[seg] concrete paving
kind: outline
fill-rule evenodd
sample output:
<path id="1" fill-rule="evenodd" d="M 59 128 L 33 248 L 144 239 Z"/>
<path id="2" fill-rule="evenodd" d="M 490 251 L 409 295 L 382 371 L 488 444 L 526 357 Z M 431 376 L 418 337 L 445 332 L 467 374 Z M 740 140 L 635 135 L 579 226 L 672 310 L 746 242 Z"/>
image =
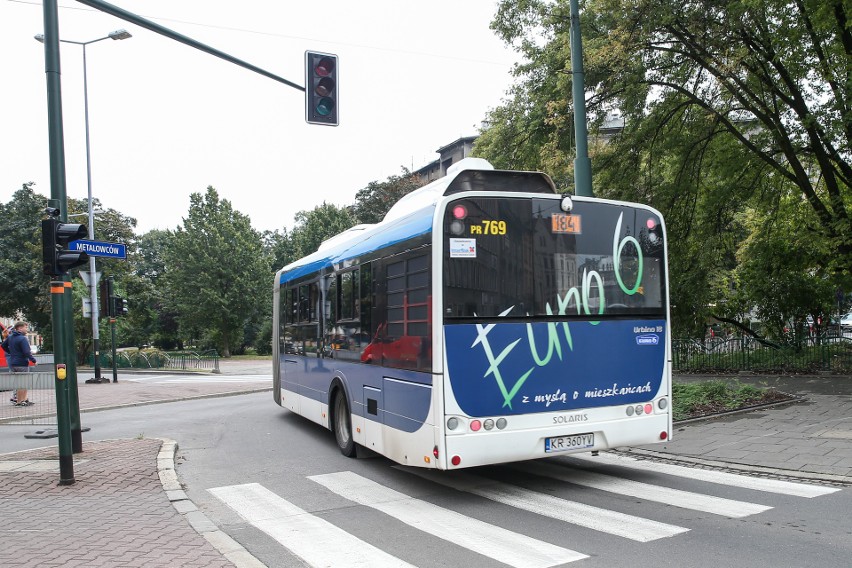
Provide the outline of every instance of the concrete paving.
<path id="1" fill-rule="evenodd" d="M 0 566 L 172 566 L 257 568 L 263 565 L 204 516 L 183 493 L 173 459 L 177 444 L 174 440 L 142 439 L 87 441 L 84 452 L 74 457 L 75 484 L 59 485 L 58 448 L 52 447 L 0 455 L 0 543 Z M 794 403 L 676 425 L 673 440 L 665 444 L 624 450 L 641 458 L 690 463 L 698 467 L 722 469 L 758 475 L 804 479 L 820 483 L 852 485 L 852 377 L 757 377 L 743 376 L 738 380 L 772 386 L 801 397 Z M 234 395 L 270 389 L 271 364 L 267 361 L 222 361 L 220 375 L 210 376 L 210 381 L 186 381 L 175 375 L 175 381 L 153 382 L 128 379 L 140 376 L 121 371 L 117 384 L 88 384 L 84 382 L 92 373 L 80 372 L 78 390 L 82 412 L 128 405 L 150 404 L 201 397 Z M 31 400 L 44 395 L 44 401 L 26 409 L 0 403 L 0 436 L 3 422 L 44 421 L 53 393 L 45 389 L 30 390 Z M 691 375 L 678 380 L 706 380 Z"/>

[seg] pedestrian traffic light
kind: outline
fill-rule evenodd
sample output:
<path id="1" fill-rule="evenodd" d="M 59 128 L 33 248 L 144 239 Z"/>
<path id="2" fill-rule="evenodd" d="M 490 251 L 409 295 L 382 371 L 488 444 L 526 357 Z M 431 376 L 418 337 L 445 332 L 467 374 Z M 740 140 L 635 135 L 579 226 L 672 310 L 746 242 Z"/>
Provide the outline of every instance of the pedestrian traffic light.
<path id="1" fill-rule="evenodd" d="M 69 243 L 86 236 L 87 230 L 84 225 L 78 224 L 62 223 L 55 216 L 59 214 L 57 209 L 51 209 L 50 218 L 42 220 L 43 260 L 43 273 L 54 277 L 66 274 L 72 268 L 85 264 L 88 260 L 87 252 L 67 250 Z"/>
<path id="2" fill-rule="evenodd" d="M 127 300 L 121 297 L 116 296 L 111 298 L 112 306 L 112 312 L 109 316 L 114 317 L 126 316 L 128 312 L 128 305 Z"/>
<path id="3" fill-rule="evenodd" d="M 339 103 L 338 98 L 339 91 L 338 78 L 338 59 L 336 55 L 316 52 L 306 51 L 306 121 L 311 124 L 338 126 Z"/>

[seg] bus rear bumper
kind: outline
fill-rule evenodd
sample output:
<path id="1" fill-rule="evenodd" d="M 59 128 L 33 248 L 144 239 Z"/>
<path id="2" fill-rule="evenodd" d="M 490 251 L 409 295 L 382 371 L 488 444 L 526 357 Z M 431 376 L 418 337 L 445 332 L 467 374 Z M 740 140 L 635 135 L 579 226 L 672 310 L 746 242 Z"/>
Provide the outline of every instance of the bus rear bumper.
<path id="1" fill-rule="evenodd" d="M 671 436 L 671 422 L 668 414 L 664 413 L 585 424 L 571 424 L 559 429 L 552 426 L 511 430 L 511 417 L 505 430 L 494 429 L 456 434 L 449 433 L 445 438 L 445 456 L 438 463 L 445 464 L 447 469 L 455 469 L 500 463 L 511 462 L 610 449 L 618 447 L 647 445 L 668 441 Z"/>

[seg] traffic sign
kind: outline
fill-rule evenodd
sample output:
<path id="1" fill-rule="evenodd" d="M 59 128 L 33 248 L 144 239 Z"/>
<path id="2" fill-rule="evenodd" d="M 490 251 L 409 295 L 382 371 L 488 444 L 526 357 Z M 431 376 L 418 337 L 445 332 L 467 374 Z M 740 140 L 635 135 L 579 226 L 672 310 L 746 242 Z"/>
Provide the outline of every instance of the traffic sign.
<path id="1" fill-rule="evenodd" d="M 82 279 L 87 287 L 92 287 L 90 272 L 80 270 L 79 274 Z M 96 272 L 95 282 L 94 285 L 97 286 L 100 281 L 101 276 L 102 272 Z"/>
<path id="2" fill-rule="evenodd" d="M 96 241 L 80 239 L 69 243 L 69 249 L 73 251 L 79 251 L 86 252 L 89 256 L 126 259 L 126 246 L 122 244 Z"/>

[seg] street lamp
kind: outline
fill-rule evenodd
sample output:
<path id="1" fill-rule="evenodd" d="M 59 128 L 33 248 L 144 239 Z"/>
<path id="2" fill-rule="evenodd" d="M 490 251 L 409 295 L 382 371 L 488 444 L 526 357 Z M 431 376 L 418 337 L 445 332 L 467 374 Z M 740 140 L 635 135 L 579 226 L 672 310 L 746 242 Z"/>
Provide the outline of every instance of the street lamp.
<path id="1" fill-rule="evenodd" d="M 86 142 L 87 172 L 88 204 L 88 236 L 90 240 L 94 240 L 94 213 L 92 192 L 88 101 L 87 82 L 87 69 L 86 46 L 106 39 L 121 40 L 132 37 L 128 31 L 121 29 L 111 32 L 106 36 L 85 42 L 80 42 L 60 39 L 60 42 L 81 45 L 83 54 L 85 134 Z M 93 338 L 93 353 L 95 377 L 91 382 L 110 382 L 101 378 L 101 373 L 99 351 L 100 347 L 99 332 L 99 310 L 97 292 L 96 262 L 94 256 L 90 256 L 90 278 L 89 282 Z M 38 34 L 34 36 L 37 41 L 44 43 L 44 34 Z"/>

